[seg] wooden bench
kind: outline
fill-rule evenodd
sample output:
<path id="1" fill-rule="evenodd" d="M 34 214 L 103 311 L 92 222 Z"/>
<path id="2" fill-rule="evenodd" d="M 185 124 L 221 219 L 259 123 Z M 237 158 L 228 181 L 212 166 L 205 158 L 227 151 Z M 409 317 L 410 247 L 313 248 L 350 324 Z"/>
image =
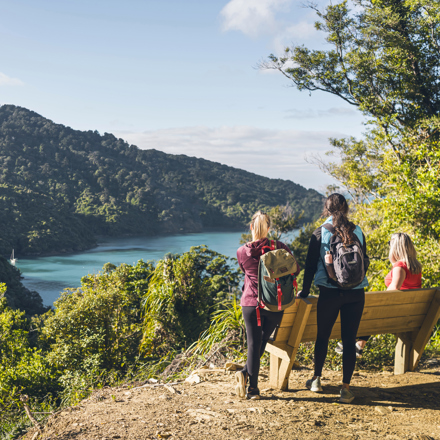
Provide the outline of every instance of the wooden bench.
<path id="1" fill-rule="evenodd" d="M 397 291 L 369 292 L 365 294 L 365 305 L 359 329 L 358 336 L 391 333 L 397 335 L 397 343 L 395 353 L 394 374 L 401 374 L 415 369 L 428 342 L 433 328 L 440 317 L 440 289 L 428 289 Z M 288 388 L 288 380 L 300 343 L 304 342 L 315 341 L 317 333 L 317 303 L 318 297 L 309 297 L 305 299 L 300 299 L 292 306 L 285 310 L 281 323 L 275 334 L 273 341 L 268 343 L 266 349 L 270 354 L 270 382 L 272 387 L 284 390 Z M 339 315 L 331 334 L 331 339 L 341 339 L 340 322 Z"/>

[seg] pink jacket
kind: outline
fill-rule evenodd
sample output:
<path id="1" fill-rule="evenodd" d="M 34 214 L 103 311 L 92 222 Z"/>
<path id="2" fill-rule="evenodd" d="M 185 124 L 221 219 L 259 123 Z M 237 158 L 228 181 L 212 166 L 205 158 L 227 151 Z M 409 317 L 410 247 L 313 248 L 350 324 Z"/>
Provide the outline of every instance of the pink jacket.
<path id="1" fill-rule="evenodd" d="M 266 238 L 253 242 L 247 243 L 239 248 L 237 251 L 237 257 L 239 265 L 245 276 L 244 284 L 242 289 L 241 306 L 252 306 L 256 307 L 258 304 L 258 269 L 260 257 L 263 253 L 263 246 L 270 246 L 270 241 Z M 277 249 L 284 249 L 291 253 L 290 249 L 283 242 L 277 241 Z M 296 275 L 300 272 L 300 268 L 298 266 L 298 271 Z"/>

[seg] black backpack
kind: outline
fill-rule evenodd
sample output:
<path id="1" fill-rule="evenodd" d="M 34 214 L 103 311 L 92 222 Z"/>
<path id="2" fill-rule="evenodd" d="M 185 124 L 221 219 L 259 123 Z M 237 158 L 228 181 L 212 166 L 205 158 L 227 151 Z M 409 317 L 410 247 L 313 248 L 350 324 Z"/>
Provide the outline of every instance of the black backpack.
<path id="1" fill-rule="evenodd" d="M 352 289 L 362 283 L 369 265 L 369 259 L 365 257 L 362 245 L 356 234 L 353 234 L 355 241 L 345 246 L 341 238 L 336 232 L 335 228 L 329 222 L 321 225 L 333 234 L 330 240 L 330 252 L 333 258 L 334 278 L 328 276 L 328 282 L 337 287 L 343 289 Z M 324 260 L 324 267 L 327 268 Z"/>

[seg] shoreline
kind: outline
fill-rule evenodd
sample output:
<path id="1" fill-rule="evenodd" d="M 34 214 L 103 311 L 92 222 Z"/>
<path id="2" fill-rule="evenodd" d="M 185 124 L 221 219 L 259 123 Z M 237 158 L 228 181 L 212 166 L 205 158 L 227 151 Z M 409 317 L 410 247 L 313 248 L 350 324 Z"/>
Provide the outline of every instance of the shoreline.
<path id="1" fill-rule="evenodd" d="M 100 237 L 99 246 L 82 252 L 52 256 L 35 256 L 18 259 L 17 266 L 24 278 L 22 282 L 28 289 L 38 292 L 46 305 L 52 305 L 66 287 L 78 287 L 83 276 L 101 271 L 104 264 L 109 262 L 117 266 L 123 264 L 136 265 L 138 260 L 149 261 L 157 261 L 163 258 L 166 253 L 181 254 L 188 251 L 194 246 L 203 245 L 229 258 L 235 258 L 241 235 L 242 229 L 232 231 L 215 229 L 201 233 L 193 233 L 166 235 L 151 237 Z"/>
<path id="2" fill-rule="evenodd" d="M 20 254 L 20 258 L 17 257 L 17 262 L 21 259 L 31 259 L 45 257 L 67 256 L 71 256 L 89 251 L 98 248 L 106 240 L 123 239 L 125 238 L 130 239 L 139 237 L 140 238 L 155 238 L 179 236 L 195 234 L 223 232 L 226 233 L 240 232 L 244 233 L 248 230 L 246 226 L 245 227 L 229 228 L 207 227 L 201 230 L 176 233 L 152 234 L 134 234 L 112 235 L 96 235 L 96 242 L 90 246 L 75 250 L 63 250 L 59 251 L 24 254 Z M 5 256 L 4 257 L 9 261 L 9 257 Z"/>

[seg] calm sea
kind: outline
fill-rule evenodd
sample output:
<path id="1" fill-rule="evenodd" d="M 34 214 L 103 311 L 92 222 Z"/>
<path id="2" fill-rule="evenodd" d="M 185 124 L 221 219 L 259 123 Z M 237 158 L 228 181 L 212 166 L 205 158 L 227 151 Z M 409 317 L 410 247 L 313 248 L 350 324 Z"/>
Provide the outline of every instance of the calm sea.
<path id="1" fill-rule="evenodd" d="M 192 246 L 206 245 L 213 250 L 230 257 L 236 257 L 236 251 L 240 244 L 241 232 L 206 232 L 204 233 L 175 235 L 171 236 L 103 239 L 96 248 L 76 254 L 20 259 L 18 255 L 17 266 L 21 271 L 24 278 L 23 283 L 27 288 L 39 292 L 43 299 L 44 304 L 51 306 L 65 287 L 79 287 L 81 276 L 98 273 L 105 263 L 109 262 L 118 265 L 122 263 L 134 264 L 141 259 L 145 261 L 161 259 L 167 253 L 180 253 L 188 251 Z M 290 242 L 294 234 L 284 241 Z"/>

